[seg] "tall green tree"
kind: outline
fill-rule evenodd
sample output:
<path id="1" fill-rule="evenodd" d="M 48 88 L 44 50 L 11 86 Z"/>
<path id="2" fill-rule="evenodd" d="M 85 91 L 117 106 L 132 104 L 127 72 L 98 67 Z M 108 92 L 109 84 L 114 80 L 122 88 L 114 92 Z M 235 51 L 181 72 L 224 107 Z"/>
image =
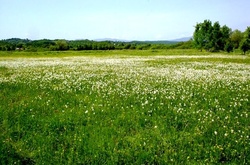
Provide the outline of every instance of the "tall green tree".
<path id="1" fill-rule="evenodd" d="M 213 29 L 212 22 L 209 20 L 205 20 L 202 25 L 201 31 L 202 29 L 202 34 L 203 34 L 205 38 L 204 42 L 205 40 L 205 44 L 204 48 L 208 51 L 212 48 L 213 43 L 212 42 L 213 35 L 212 31 L 213 33 Z"/>
<path id="2" fill-rule="evenodd" d="M 204 49 L 208 50 L 211 46 L 212 31 L 213 27 L 212 26 L 212 22 L 209 20 L 204 20 L 204 22 L 202 23 L 197 23 L 197 25 L 195 27 L 195 31 L 193 35 L 194 43 L 195 47 L 201 50 L 201 52 L 203 48 Z"/>
<path id="3" fill-rule="evenodd" d="M 209 46 L 210 51 L 219 51 L 223 46 L 224 48 L 222 41 L 222 35 L 221 28 L 219 22 L 215 22 L 212 29 L 212 36 L 209 42 L 210 42 L 210 46 L 209 44 L 210 48 Z"/>
<path id="4" fill-rule="evenodd" d="M 193 35 L 194 45 L 196 48 L 201 50 L 201 52 L 205 44 L 204 41 L 204 37 L 201 33 L 201 23 L 197 23 L 195 27 L 195 30 Z"/>
<path id="5" fill-rule="evenodd" d="M 229 54 L 232 50 L 233 51 L 234 46 L 233 45 L 231 41 L 232 40 L 228 40 L 225 45 L 224 48 L 224 50 L 228 52 Z"/>
<path id="6" fill-rule="evenodd" d="M 240 44 L 240 48 L 243 52 L 244 56 L 246 53 L 250 48 L 249 44 L 247 40 L 243 39 L 241 43 Z"/>
<path id="7" fill-rule="evenodd" d="M 242 32 L 239 30 L 237 29 L 233 31 L 230 36 L 230 39 L 232 42 L 234 49 L 238 49 L 243 38 L 244 37 Z"/>
<path id="8" fill-rule="evenodd" d="M 232 30 L 225 25 L 222 28 L 219 23 L 220 22 L 215 22 L 212 26 L 212 22 L 208 20 L 206 20 L 202 23 L 199 23 L 195 26 L 195 30 L 193 38 L 194 40 L 194 44 L 196 48 L 201 49 L 199 50 L 205 49 L 208 51 L 215 51 L 224 50 L 227 43 L 227 50 L 229 51 L 231 48 L 231 43 L 229 43 L 229 38 Z"/>
<path id="9" fill-rule="evenodd" d="M 230 37 L 232 33 L 232 29 L 225 25 L 221 28 L 221 36 L 222 34 L 221 38 L 222 36 L 221 41 L 220 50 L 224 50 L 226 49 L 226 45 L 230 47 L 231 49 L 232 45 L 232 42 L 230 38 Z"/>
<path id="10" fill-rule="evenodd" d="M 250 50 L 250 27 L 246 27 L 248 28 L 245 30 L 243 39 L 240 44 L 240 48 L 243 52 L 245 55 L 247 51 Z"/>
<path id="11" fill-rule="evenodd" d="M 66 40 L 57 40 L 56 43 L 57 50 L 62 50 L 60 51 L 64 50 L 68 50 L 69 48 L 69 46 Z"/>

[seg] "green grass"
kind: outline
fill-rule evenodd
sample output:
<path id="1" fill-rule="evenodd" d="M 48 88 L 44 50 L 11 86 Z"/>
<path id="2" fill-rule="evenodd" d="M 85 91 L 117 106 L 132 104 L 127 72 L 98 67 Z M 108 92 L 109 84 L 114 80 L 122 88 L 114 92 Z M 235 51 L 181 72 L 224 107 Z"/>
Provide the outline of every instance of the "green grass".
<path id="1" fill-rule="evenodd" d="M 0 62 L 0 164 L 221 164 L 250 164 L 250 123 L 249 119 L 250 99 L 250 56 L 218 54 L 209 54 L 197 52 L 179 50 L 158 52 L 146 51 L 123 51 L 57 52 L 12 52 L 13 54 L 6 54 L 1 51 Z"/>
<path id="2" fill-rule="evenodd" d="M 124 55 L 127 56 L 127 55 L 132 56 L 143 56 L 162 55 L 207 55 L 211 53 L 205 51 L 201 52 L 196 50 L 190 49 L 158 49 L 154 50 L 105 50 L 107 51 L 100 50 L 80 51 L 45 51 L 37 52 L 17 51 L 9 51 L 11 52 L 4 51 L 0 51 L 0 57 L 59 57 L 78 56 L 115 56 L 119 55 L 120 56 Z"/>

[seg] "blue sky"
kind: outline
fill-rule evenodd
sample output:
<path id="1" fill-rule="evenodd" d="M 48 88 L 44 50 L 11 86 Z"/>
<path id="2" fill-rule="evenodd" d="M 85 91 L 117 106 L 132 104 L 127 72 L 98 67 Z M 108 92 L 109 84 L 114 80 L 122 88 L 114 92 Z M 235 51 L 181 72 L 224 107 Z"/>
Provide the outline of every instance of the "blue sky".
<path id="1" fill-rule="evenodd" d="M 219 21 L 221 25 L 226 25 L 233 29 L 245 30 L 247 26 L 250 26 L 250 12 L 249 8 L 250 4 L 250 0 L 170 0 L 81 0 L 0 0 L 0 39 L 15 38 L 42 39 L 90 39 L 111 38 L 131 40 L 160 40 L 173 39 L 192 36 L 195 24 L 209 18 L 212 22 Z"/>

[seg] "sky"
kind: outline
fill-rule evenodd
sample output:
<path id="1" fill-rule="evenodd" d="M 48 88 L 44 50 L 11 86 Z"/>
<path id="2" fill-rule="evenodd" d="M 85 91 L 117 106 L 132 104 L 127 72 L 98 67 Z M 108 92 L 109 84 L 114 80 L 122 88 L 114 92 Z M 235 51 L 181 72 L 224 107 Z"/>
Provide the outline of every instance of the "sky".
<path id="1" fill-rule="evenodd" d="M 0 0 L 0 39 L 17 38 L 36 40 L 39 39 L 65 39 L 69 40 L 82 39 L 88 39 L 92 40 L 96 39 L 109 38 L 128 40 L 167 40 L 176 39 L 184 37 L 189 37 L 193 35 L 195 25 L 208 19 L 214 22 L 219 21 L 221 26 L 226 25 L 234 30 L 237 29 L 244 31 L 250 24 L 250 12 L 249 8 L 250 4 L 250 0 Z"/>

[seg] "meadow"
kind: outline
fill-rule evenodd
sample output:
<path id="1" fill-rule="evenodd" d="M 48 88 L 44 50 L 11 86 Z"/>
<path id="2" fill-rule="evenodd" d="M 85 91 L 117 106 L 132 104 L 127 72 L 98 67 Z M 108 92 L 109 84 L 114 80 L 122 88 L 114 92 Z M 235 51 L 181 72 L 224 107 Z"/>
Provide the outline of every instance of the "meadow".
<path id="1" fill-rule="evenodd" d="M 7 164 L 223 164 L 250 164 L 250 61 L 250 55 L 228 54 L 220 53 L 214 54 L 188 50 L 159 50 L 135 51 L 94 51 L 72 52 L 0 52 L 0 164 Z"/>

